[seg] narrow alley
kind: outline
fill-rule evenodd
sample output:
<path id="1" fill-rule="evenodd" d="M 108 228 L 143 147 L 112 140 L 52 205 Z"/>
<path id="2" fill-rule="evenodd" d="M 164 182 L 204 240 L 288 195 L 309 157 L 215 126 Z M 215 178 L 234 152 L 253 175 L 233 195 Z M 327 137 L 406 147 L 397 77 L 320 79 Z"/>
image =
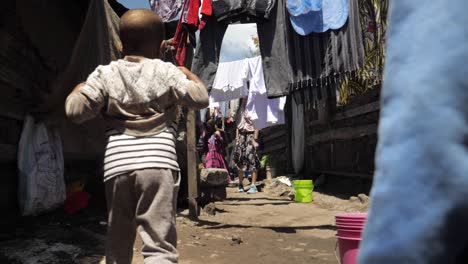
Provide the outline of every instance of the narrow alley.
<path id="1" fill-rule="evenodd" d="M 319 193 L 314 193 L 314 203 L 296 203 L 285 197 L 275 197 L 265 192 L 249 195 L 236 193 L 236 188 L 228 188 L 228 199 L 214 204 L 209 212 L 204 211 L 197 222 L 188 218 L 188 210 L 179 211 L 177 218 L 178 240 L 181 264 L 227 264 L 244 263 L 248 264 L 261 263 L 313 263 L 319 264 L 338 263 L 335 255 L 336 237 L 334 218 L 337 213 L 366 211 L 367 202 L 356 199 L 346 200 Z M 34 219 L 24 219 L 15 230 L 9 230 L 0 237 L 0 263 L 101 263 L 104 259 L 106 220 L 105 211 L 97 208 L 90 208 L 74 216 L 68 216 L 64 213 L 59 212 Z M 139 253 L 142 241 L 137 237 L 134 248 L 134 264 L 140 264 L 144 261 Z"/>

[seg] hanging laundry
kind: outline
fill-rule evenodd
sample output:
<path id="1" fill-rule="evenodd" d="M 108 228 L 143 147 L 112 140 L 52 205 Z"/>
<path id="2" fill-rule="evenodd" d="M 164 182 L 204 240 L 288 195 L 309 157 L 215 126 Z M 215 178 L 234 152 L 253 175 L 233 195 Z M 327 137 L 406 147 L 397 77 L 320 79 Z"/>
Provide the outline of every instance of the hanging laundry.
<path id="1" fill-rule="evenodd" d="M 241 98 L 248 96 L 248 91 L 247 82 L 249 75 L 249 64 L 247 59 L 243 59 L 245 60 L 241 60 L 230 62 L 220 63 L 217 70 L 212 89 L 210 93 L 210 100 L 217 102 L 228 101 Z"/>
<path id="2" fill-rule="evenodd" d="M 255 128 L 260 130 L 268 127 L 278 125 L 285 124 L 284 112 L 284 108 L 286 101 L 286 97 L 277 98 L 273 99 L 268 99 L 266 94 L 253 93 L 248 96 L 247 111 L 249 117 L 252 121 Z"/>
<path id="3" fill-rule="evenodd" d="M 256 129 L 263 129 L 270 126 L 277 125 L 285 123 L 284 112 L 284 108 L 286 101 L 286 97 L 272 99 L 268 99 L 267 95 L 267 91 L 264 80 L 262 61 L 261 56 L 249 59 L 248 59 L 250 79 L 249 80 L 249 94 L 246 107 L 248 116 Z"/>
<path id="4" fill-rule="evenodd" d="M 174 46 L 176 46 L 176 53 L 175 60 L 178 65 L 185 65 L 187 47 L 190 34 L 194 34 L 198 30 L 200 26 L 204 26 L 206 24 L 205 22 L 201 23 L 199 16 L 211 16 L 212 12 L 211 5 L 211 0 L 204 0 L 203 4 L 202 6 L 201 0 L 185 0 L 182 11 L 182 14 L 179 20 L 173 42 Z M 205 17 L 202 21 L 206 21 Z"/>
<path id="5" fill-rule="evenodd" d="M 234 18 L 239 18 L 239 16 L 249 16 L 264 19 L 268 19 L 271 11 L 275 4 L 277 0 L 213 0 L 213 13 L 218 21 L 232 20 Z"/>
<path id="6" fill-rule="evenodd" d="M 203 109 L 199 111 L 200 119 L 201 122 L 204 123 L 208 120 L 207 119 L 208 108 L 204 108 L 206 109 Z"/>
<path id="7" fill-rule="evenodd" d="M 344 26 L 348 18 L 349 8 L 349 0 L 287 0 L 287 8 L 290 15 L 290 19 L 293 29 L 299 34 L 304 36 L 314 32 L 318 33 L 325 32 L 330 29 L 338 29 Z"/>
<path id="8" fill-rule="evenodd" d="M 219 102 L 215 102 L 213 98 L 211 96 L 209 99 L 209 104 L 208 108 L 213 109 L 220 106 L 220 103 Z"/>
<path id="9" fill-rule="evenodd" d="M 240 99 L 235 99 L 237 100 L 231 100 L 230 103 L 230 113 L 228 123 L 234 122 L 237 118 L 236 114 L 238 110 L 240 102 Z"/>
<path id="10" fill-rule="evenodd" d="M 206 25 L 200 32 L 196 47 L 192 65 L 192 69 L 193 73 L 199 76 L 209 91 L 211 91 L 216 73 L 218 65 L 222 42 L 225 33 L 227 29 L 228 25 L 224 23 L 218 23 L 215 17 L 212 16 L 207 18 Z"/>
<path id="11" fill-rule="evenodd" d="M 199 76 L 210 92 L 212 88 L 218 65 L 222 42 L 223 38 L 228 26 L 229 22 L 244 21 L 248 19 L 253 23 L 257 22 L 262 23 L 270 18 L 274 12 L 273 10 L 278 0 L 212 0 L 212 15 L 203 20 L 206 24 L 201 31 L 198 39 L 192 66 L 192 71 Z M 230 12 L 236 10 L 238 12 Z"/>
<path id="12" fill-rule="evenodd" d="M 176 62 L 178 66 L 183 66 L 185 63 L 187 46 L 188 44 L 188 34 L 189 36 L 188 28 L 183 25 L 184 21 L 186 21 L 188 15 L 186 15 L 190 6 L 190 0 L 186 0 L 183 7 L 182 14 L 179 20 L 173 40 L 173 44 L 176 48 L 175 62 Z"/>
<path id="13" fill-rule="evenodd" d="M 199 30 L 202 30 L 206 24 L 207 22 L 208 17 L 210 17 L 211 16 L 213 12 L 212 5 L 212 1 L 210 0 L 201 0 L 201 6 L 199 10 L 199 27 L 198 25 Z"/>
<path id="14" fill-rule="evenodd" d="M 360 3 L 360 11 L 361 19 L 360 19 L 363 31 L 365 58 L 365 66 L 363 69 L 359 70 L 357 75 L 349 81 L 341 82 L 336 94 L 337 98 L 337 103 L 340 105 L 347 105 L 349 98 L 353 95 L 359 95 L 368 91 L 369 87 L 378 87 L 381 85 L 382 81 L 384 65 L 386 35 L 387 29 L 387 19 L 389 0 L 362 0 Z"/>
<path id="15" fill-rule="evenodd" d="M 183 5 L 183 4 L 182 0 L 149 0 L 150 7 L 152 11 L 159 15 L 163 22 L 168 22 L 177 21 L 180 17 Z"/>
<path id="16" fill-rule="evenodd" d="M 220 102 L 220 106 L 219 107 L 222 117 L 225 119 L 229 117 L 229 102 L 225 102 L 227 101 L 223 102 Z"/>
<path id="17" fill-rule="evenodd" d="M 266 85 L 269 98 L 284 96 L 298 90 L 317 90 L 320 86 L 325 86 L 343 79 L 351 73 L 363 68 L 364 62 L 364 47 L 358 0 L 349 0 L 349 15 L 348 22 L 342 28 L 324 33 L 313 33 L 305 37 L 296 33 L 289 22 L 289 15 L 286 5 L 286 0 L 277 0 L 278 3 L 272 11 L 270 19 L 262 23 L 257 24 Z M 309 96 L 315 93 L 309 91 Z M 310 101 L 314 98 L 305 98 Z"/>

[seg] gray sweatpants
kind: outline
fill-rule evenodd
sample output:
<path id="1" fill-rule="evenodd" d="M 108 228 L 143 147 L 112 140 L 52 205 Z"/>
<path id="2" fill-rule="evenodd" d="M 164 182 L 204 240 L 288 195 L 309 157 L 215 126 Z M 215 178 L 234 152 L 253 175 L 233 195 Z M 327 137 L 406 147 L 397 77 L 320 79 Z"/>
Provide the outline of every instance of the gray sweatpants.
<path id="1" fill-rule="evenodd" d="M 109 180 L 105 182 L 107 204 L 109 213 L 106 252 L 106 264 L 131 264 L 133 255 L 133 249 L 137 228 L 143 243 L 142 253 L 145 259 L 145 264 L 152 263 L 162 264 L 171 263 L 178 263 L 177 239 L 175 218 L 176 214 L 176 204 L 180 181 L 179 173 L 168 169 L 148 169 L 129 172 Z"/>

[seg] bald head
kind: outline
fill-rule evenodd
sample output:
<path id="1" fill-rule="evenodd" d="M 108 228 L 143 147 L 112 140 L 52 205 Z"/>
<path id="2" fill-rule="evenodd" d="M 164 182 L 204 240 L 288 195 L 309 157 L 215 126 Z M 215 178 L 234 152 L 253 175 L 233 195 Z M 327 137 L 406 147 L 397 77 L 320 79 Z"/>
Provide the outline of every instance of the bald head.
<path id="1" fill-rule="evenodd" d="M 124 55 L 136 55 L 154 58 L 159 57 L 159 50 L 162 42 L 165 38 L 164 24 L 158 15 L 146 9 L 136 9 L 127 11 L 121 18 L 120 23 L 120 36 L 122 43 Z"/>

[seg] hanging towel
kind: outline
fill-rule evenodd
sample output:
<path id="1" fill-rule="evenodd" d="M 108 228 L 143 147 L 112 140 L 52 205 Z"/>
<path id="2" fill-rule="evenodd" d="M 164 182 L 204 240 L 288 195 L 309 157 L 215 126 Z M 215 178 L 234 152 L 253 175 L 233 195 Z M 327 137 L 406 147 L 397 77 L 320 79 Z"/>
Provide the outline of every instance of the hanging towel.
<path id="1" fill-rule="evenodd" d="M 286 97 L 282 97 L 273 99 L 268 99 L 267 92 L 264 80 L 262 61 L 261 56 L 249 59 L 248 58 L 249 70 L 249 94 L 246 107 L 248 116 L 252 121 L 255 128 L 258 129 L 263 129 L 270 126 L 284 124 L 285 120 L 284 115 L 284 106 L 286 101 Z"/>
<path id="2" fill-rule="evenodd" d="M 248 96 L 248 91 L 247 82 L 249 75 L 249 68 L 248 59 L 236 61 L 231 62 L 220 63 L 217 70 L 210 96 L 214 102 L 218 102 L 234 100 Z"/>
<path id="3" fill-rule="evenodd" d="M 339 29 L 345 24 L 348 18 L 349 8 L 349 0 L 287 0 L 287 7 L 290 15 L 290 19 L 293 29 L 299 34 L 304 36 L 314 32 L 319 33 L 324 32 L 330 29 Z"/>

